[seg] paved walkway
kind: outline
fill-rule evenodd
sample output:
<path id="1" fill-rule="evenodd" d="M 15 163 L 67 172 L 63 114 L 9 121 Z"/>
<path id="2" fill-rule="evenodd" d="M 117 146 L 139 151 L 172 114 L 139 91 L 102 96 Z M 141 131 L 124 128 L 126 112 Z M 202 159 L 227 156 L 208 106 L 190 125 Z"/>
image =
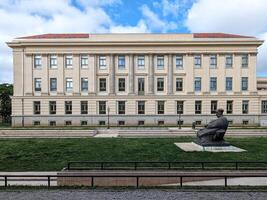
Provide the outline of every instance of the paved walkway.
<path id="1" fill-rule="evenodd" d="M 117 190 L 113 189 L 111 190 L 107 189 L 103 190 L 92 190 L 46 190 L 14 191 L 0 191 L 0 199 L 11 200 L 48 200 L 73 200 L 77 199 L 82 200 L 108 200 L 112 199 L 117 200 L 166 200 L 197 200 L 201 199 L 206 200 L 254 200 L 266 200 L 267 196 L 267 192 L 231 192 L 227 191 L 221 192 L 205 192 L 189 191 L 183 192 L 178 190 L 154 189 L 146 189 L 129 190 L 131 189 Z"/>
<path id="2" fill-rule="evenodd" d="M 117 129 L 111 128 L 113 129 L 86 130 L 46 130 L 44 129 L 40 130 L 28 129 L 20 130 L 8 129 L 10 130 L 4 129 L 0 129 L 0 138 L 72 138 L 95 137 L 101 137 L 99 138 L 106 137 L 149 137 L 153 138 L 158 137 L 169 137 L 190 136 L 196 136 L 195 130 L 188 128 L 181 128 L 183 129 L 174 128 L 164 129 L 160 128 L 158 129 L 154 128 L 152 129 L 146 128 L 140 129 L 142 128 L 134 129 L 131 128 L 127 129 Z M 226 134 L 227 137 L 267 137 L 267 130 L 261 129 L 229 129 Z"/>

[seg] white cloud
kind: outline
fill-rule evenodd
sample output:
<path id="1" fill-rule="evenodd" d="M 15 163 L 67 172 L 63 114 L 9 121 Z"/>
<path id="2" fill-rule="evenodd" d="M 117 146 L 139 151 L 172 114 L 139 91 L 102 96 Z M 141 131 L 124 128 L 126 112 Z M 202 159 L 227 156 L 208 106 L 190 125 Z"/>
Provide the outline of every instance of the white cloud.
<path id="1" fill-rule="evenodd" d="M 77 0 L 77 2 L 84 6 L 110 6 L 116 4 L 114 5 L 122 4 L 122 1 L 120 0 Z"/>
<path id="2" fill-rule="evenodd" d="M 178 12 L 180 8 L 179 0 L 176 0 L 172 2 L 173 1 L 167 0 L 161 0 L 161 2 L 154 2 L 153 5 L 158 8 L 161 8 L 162 9 L 162 13 L 165 17 L 169 15 L 171 15 L 175 17 L 178 15 Z"/>
<path id="3" fill-rule="evenodd" d="M 143 17 L 143 19 L 147 26 L 150 31 L 165 32 L 170 31 L 168 30 L 173 30 L 177 28 L 177 24 L 171 21 L 172 22 L 169 22 L 165 20 L 160 19 L 160 17 L 150 9 L 147 5 L 144 5 L 140 7 Z"/>
<path id="4" fill-rule="evenodd" d="M 136 26 L 120 26 L 122 25 L 112 26 L 110 28 L 110 32 L 113 33 L 144 33 L 149 32 L 148 28 L 144 21 L 142 20 L 140 20 Z"/>
<path id="5" fill-rule="evenodd" d="M 187 19 L 185 23 L 188 28 L 191 32 L 223 32 L 232 33 L 255 36 L 263 39 L 267 39 L 267 14 L 266 10 L 267 6 L 267 1 L 265 0 L 223 0 L 200 0 L 195 2 L 191 8 L 188 13 Z M 263 72 L 267 70 L 267 59 L 265 58 L 267 53 L 267 43 L 265 42 L 259 50 L 257 72 Z"/>

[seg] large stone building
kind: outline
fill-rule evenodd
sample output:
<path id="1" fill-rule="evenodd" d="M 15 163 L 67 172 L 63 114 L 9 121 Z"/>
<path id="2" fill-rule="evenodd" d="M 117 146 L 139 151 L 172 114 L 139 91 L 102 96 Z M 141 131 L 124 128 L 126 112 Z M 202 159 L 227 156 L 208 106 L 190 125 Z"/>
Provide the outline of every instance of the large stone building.
<path id="1" fill-rule="evenodd" d="M 199 33 L 195 34 L 48 34 L 17 38 L 6 44 L 13 49 L 14 79 L 14 95 L 12 99 L 12 120 L 13 126 L 26 126 L 37 125 L 46 126 L 79 125 L 107 125 L 108 121 L 113 125 L 178 125 L 178 114 L 181 113 L 181 123 L 190 124 L 194 121 L 198 124 L 204 124 L 215 118 L 214 114 L 217 108 L 223 108 L 231 124 L 241 124 L 262 125 L 267 124 L 267 90 L 257 88 L 256 72 L 257 48 L 264 42 L 254 37 L 217 33 Z"/>

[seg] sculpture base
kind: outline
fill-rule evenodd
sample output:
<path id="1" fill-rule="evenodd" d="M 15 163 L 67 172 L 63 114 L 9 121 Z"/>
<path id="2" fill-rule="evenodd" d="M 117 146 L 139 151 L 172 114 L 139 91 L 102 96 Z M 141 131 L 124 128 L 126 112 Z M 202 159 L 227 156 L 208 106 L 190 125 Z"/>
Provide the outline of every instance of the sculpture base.
<path id="1" fill-rule="evenodd" d="M 212 141 L 202 140 L 198 138 L 194 141 L 194 142 L 199 145 L 202 146 L 209 147 L 209 146 L 224 147 L 231 146 L 230 143 L 223 140 L 219 141 Z"/>
<path id="2" fill-rule="evenodd" d="M 202 146 L 198 144 L 194 143 L 196 142 L 192 142 L 190 143 L 174 143 L 177 147 L 186 152 L 200 151 L 215 152 L 243 152 L 247 150 L 245 150 L 231 145 L 225 146 Z"/>

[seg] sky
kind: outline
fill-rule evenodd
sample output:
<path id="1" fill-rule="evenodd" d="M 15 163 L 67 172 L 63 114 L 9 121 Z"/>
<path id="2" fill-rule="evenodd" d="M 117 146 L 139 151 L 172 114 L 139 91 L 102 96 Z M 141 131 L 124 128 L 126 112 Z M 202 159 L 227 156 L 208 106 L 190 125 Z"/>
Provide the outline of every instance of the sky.
<path id="1" fill-rule="evenodd" d="M 267 40 L 267 0 L 0 0 L 0 83 L 12 83 L 12 50 L 7 46 L 5 42 L 10 41 L 15 37 L 47 33 L 118 33 L 124 32 L 129 33 L 183 33 L 206 32 L 222 32 L 247 35 L 256 37 L 263 40 Z M 259 49 L 257 64 L 257 76 L 267 77 L 267 41 Z"/>

